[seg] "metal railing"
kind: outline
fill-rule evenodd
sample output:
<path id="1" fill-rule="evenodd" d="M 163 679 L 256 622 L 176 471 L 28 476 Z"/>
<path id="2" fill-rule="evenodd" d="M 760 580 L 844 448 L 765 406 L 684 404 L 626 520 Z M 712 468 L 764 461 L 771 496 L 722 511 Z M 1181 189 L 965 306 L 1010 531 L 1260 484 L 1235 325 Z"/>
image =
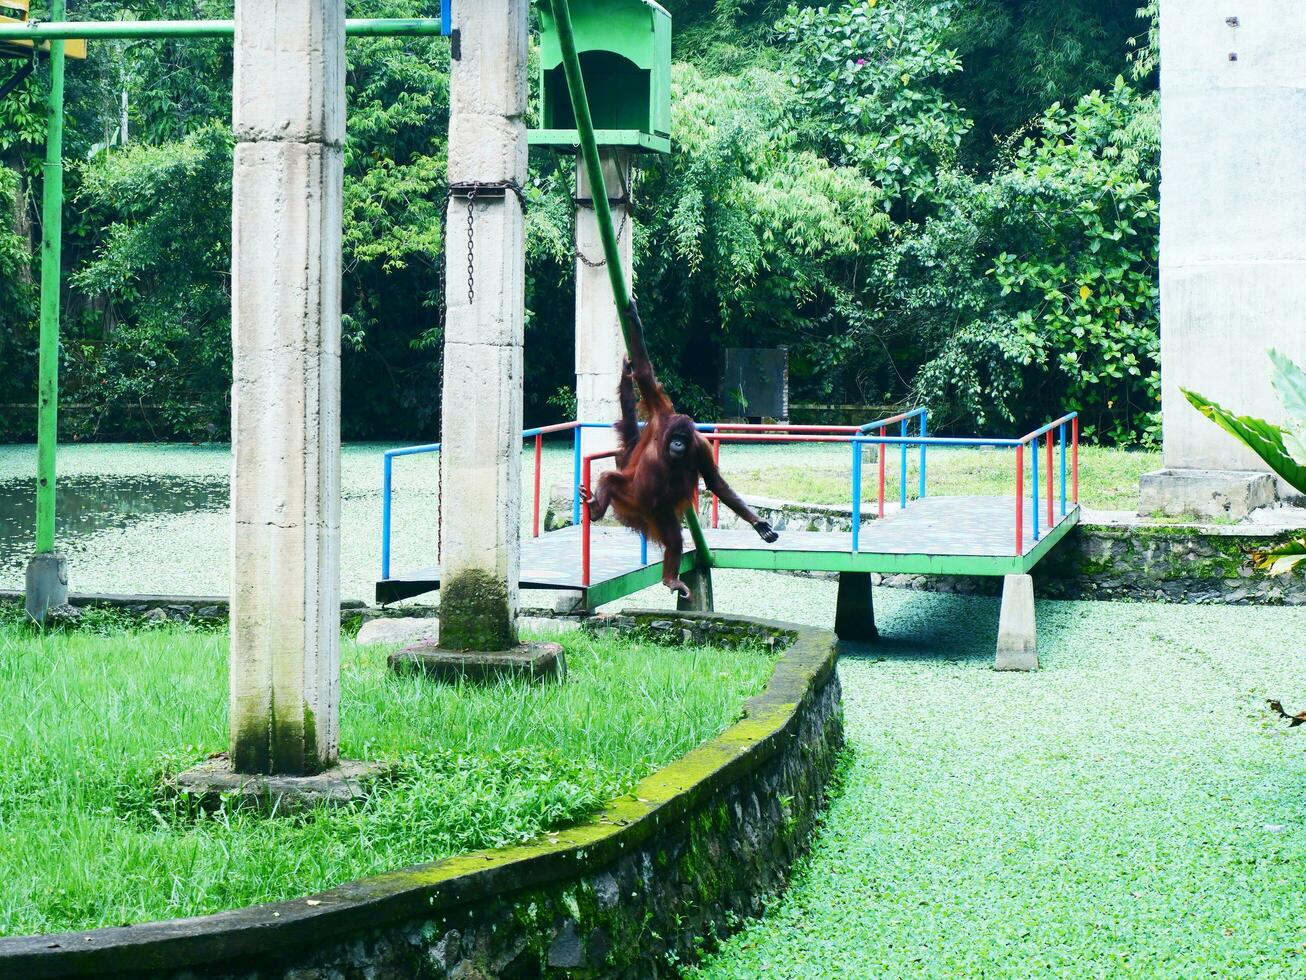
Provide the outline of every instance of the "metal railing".
<path id="1" fill-rule="evenodd" d="M 1023 554 L 1025 515 L 1024 481 L 1026 448 L 1031 447 L 1032 536 L 1035 543 L 1042 538 L 1041 495 L 1045 495 L 1047 528 L 1054 527 L 1059 483 L 1060 515 L 1066 516 L 1070 502 L 1079 502 L 1079 422 L 1077 413 L 1070 413 L 1019 438 L 937 437 L 928 435 L 928 411 L 923 407 L 857 426 L 724 423 L 700 423 L 696 426 L 712 446 L 714 460 L 719 464 L 723 444 L 796 443 L 841 443 L 851 446 L 852 552 L 860 551 L 863 498 L 863 450 L 866 445 L 878 446 L 876 515 L 884 518 L 887 509 L 886 496 L 888 447 L 898 446 L 898 507 L 908 507 L 908 460 L 912 448 L 919 454 L 918 499 L 926 498 L 929 448 L 1011 448 L 1015 450 L 1015 554 Z M 546 436 L 572 432 L 572 524 L 581 527 L 582 584 L 589 585 L 591 570 L 591 524 L 587 508 L 581 506 L 580 488 L 591 486 L 593 461 L 616 456 L 615 449 L 584 455 L 581 435 L 584 429 L 610 429 L 611 423 L 574 421 L 524 430 L 522 439 L 534 439 L 531 536 L 541 535 L 543 444 Z M 382 579 L 391 578 L 393 460 L 400 457 L 440 452 L 440 443 L 389 450 L 384 453 L 382 504 Z M 1044 440 L 1047 477 L 1040 483 L 1039 440 Z M 713 493 L 710 525 L 719 527 L 719 498 Z M 640 565 L 647 564 L 648 541 L 640 534 Z M 1060 453 L 1059 481 L 1053 478 L 1056 445 Z M 889 435 L 892 426 L 897 428 L 897 435 Z M 915 420 L 917 433 L 909 431 Z"/>

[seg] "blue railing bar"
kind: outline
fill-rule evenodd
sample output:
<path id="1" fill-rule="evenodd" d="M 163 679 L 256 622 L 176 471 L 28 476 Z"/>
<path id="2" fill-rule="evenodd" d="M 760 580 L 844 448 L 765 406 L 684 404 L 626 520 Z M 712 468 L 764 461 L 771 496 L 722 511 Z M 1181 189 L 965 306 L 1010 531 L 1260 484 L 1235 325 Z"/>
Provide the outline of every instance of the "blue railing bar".
<path id="1" fill-rule="evenodd" d="M 904 511 L 907 506 L 907 466 L 908 444 L 902 443 L 900 450 L 900 506 Z M 904 418 L 900 424 L 900 433 L 904 438 L 908 433 L 908 419 Z"/>
<path id="2" fill-rule="evenodd" d="M 852 475 L 852 510 L 851 514 L 852 552 L 857 554 L 859 547 L 861 516 L 862 476 L 862 445 L 854 440 L 853 446 Z"/>
<path id="3" fill-rule="evenodd" d="M 1032 459 L 1032 493 L 1031 497 L 1032 509 L 1032 536 L 1036 543 L 1040 538 L 1039 509 L 1039 454 L 1038 447 L 1036 444 L 1030 454 Z M 1051 480 L 1051 473 L 1047 477 Z"/>
<path id="4" fill-rule="evenodd" d="M 864 432 L 916 417 L 925 414 L 927 410 L 924 406 L 905 413 L 898 414 L 871 422 L 865 424 L 860 426 L 860 430 Z"/>
<path id="5" fill-rule="evenodd" d="M 1067 515 L 1067 496 L 1066 492 L 1067 482 L 1067 446 L 1066 423 L 1062 423 L 1059 429 L 1060 469 L 1060 512 L 1063 517 Z"/>
<path id="6" fill-rule="evenodd" d="M 851 436 L 849 441 L 857 444 L 922 445 L 945 447 L 981 447 L 986 446 L 1012 448 L 1022 444 L 1023 440 L 995 438 L 929 437 L 865 436 Z"/>
<path id="7" fill-rule="evenodd" d="M 923 500 L 926 496 L 927 481 L 926 476 L 926 459 L 927 447 L 923 441 L 920 447 L 919 474 L 919 498 Z M 927 426 L 928 412 L 922 408 L 919 424 L 921 438 L 925 439 L 928 435 Z"/>
<path id="8" fill-rule="evenodd" d="M 400 448 L 385 451 L 385 458 L 393 458 L 403 456 L 415 455 L 424 453 L 439 452 L 441 447 L 440 443 Z"/>
<path id="9" fill-rule="evenodd" d="M 390 577 L 391 557 L 391 510 L 392 488 L 393 457 L 388 453 L 384 456 L 383 467 L 383 502 L 381 551 L 382 579 L 387 581 Z"/>
<path id="10" fill-rule="evenodd" d="M 1078 413 L 1070 413 L 1061 417 L 1022 437 L 1018 442 L 1023 443 L 1028 443 L 1054 429 L 1078 417 Z"/>
<path id="11" fill-rule="evenodd" d="M 640 553 L 640 560 L 642 566 L 648 564 L 648 543 L 646 535 L 641 532 L 639 536 L 641 544 Z"/>
<path id="12" fill-rule="evenodd" d="M 442 33 L 447 36 L 451 35 L 452 31 L 452 0 L 441 0 L 441 13 L 440 17 L 442 28 Z"/>
<path id="13" fill-rule="evenodd" d="M 578 425 L 574 431 L 573 444 L 573 526 L 579 527 L 581 523 L 581 497 L 580 493 L 582 464 L 582 426 Z"/>

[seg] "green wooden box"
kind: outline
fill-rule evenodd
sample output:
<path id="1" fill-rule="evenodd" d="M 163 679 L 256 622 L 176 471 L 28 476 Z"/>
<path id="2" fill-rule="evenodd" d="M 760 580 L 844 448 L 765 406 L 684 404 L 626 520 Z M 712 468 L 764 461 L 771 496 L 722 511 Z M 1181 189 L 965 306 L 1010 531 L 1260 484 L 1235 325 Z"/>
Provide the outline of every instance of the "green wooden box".
<path id="1" fill-rule="evenodd" d="M 579 56 L 597 139 L 600 146 L 622 146 L 657 152 L 670 152 L 671 72 L 671 14 L 652 0 L 572 0 L 570 8 Z M 551 11 L 545 5 L 541 10 L 541 29 L 539 95 L 542 101 L 542 128 L 529 133 L 530 143 L 574 150 L 579 144 L 563 66 L 560 45 Z"/>

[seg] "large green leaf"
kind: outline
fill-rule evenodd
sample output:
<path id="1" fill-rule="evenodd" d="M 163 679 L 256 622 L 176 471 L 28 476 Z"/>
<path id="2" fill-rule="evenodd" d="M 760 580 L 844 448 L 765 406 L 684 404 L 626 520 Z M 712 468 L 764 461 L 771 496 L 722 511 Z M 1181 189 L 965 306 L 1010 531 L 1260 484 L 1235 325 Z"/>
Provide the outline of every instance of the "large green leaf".
<path id="1" fill-rule="evenodd" d="M 1253 552 L 1252 558 L 1255 565 L 1273 575 L 1289 574 L 1298 564 L 1306 562 L 1306 537 L 1290 540 L 1273 548 L 1263 551 Z"/>
<path id="2" fill-rule="evenodd" d="M 1268 352 L 1275 369 L 1273 384 L 1289 415 L 1306 426 L 1306 371 L 1277 350 L 1272 349 Z"/>
<path id="3" fill-rule="evenodd" d="M 1245 416 L 1237 416 L 1217 404 L 1188 389 L 1181 389 L 1191 404 L 1199 411 L 1249 447 L 1277 473 L 1299 492 L 1306 493 L 1306 460 L 1295 459 L 1289 452 L 1285 443 L 1285 431 L 1279 427 L 1262 419 Z"/>

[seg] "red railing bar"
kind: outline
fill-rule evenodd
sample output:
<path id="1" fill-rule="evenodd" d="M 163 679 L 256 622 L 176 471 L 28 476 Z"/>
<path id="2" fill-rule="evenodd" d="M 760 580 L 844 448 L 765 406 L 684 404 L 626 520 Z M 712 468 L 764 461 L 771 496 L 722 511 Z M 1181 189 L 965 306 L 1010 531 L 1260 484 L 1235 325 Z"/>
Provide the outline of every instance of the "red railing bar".
<path id="1" fill-rule="evenodd" d="M 1057 481 L 1053 479 L 1054 465 L 1054 430 L 1048 433 L 1046 438 L 1047 488 L 1047 518 L 1049 531 L 1056 524 L 1054 508 L 1054 485 Z"/>
<path id="2" fill-rule="evenodd" d="M 1079 504 L 1079 420 L 1077 416 L 1072 420 L 1072 474 L 1073 500 L 1075 504 Z"/>
<path id="3" fill-rule="evenodd" d="M 1065 423 L 1077 418 L 1077 413 L 1070 413 L 1044 425 L 1020 438 L 1020 443 L 1029 443 L 1045 433 Z"/>
<path id="4" fill-rule="evenodd" d="M 536 435 L 535 442 L 534 502 L 533 537 L 540 537 L 540 509 L 542 454 L 543 433 Z"/>
<path id="5" fill-rule="evenodd" d="M 1015 515 L 1016 555 L 1019 556 L 1023 554 L 1023 536 L 1024 532 L 1023 509 L 1024 444 L 1016 446 L 1016 490 L 1015 501 L 1016 511 Z"/>
<path id="6" fill-rule="evenodd" d="M 711 525 L 713 529 L 717 529 L 719 525 L 719 497 L 714 492 L 712 502 Z M 719 469 L 721 446 L 721 440 L 717 439 L 713 441 L 713 451 L 714 463 Z"/>
<path id="7" fill-rule="evenodd" d="M 590 562 L 591 544 L 591 523 L 589 507 L 585 504 L 581 506 L 582 524 L 582 585 L 586 587 L 590 586 L 591 572 Z M 582 485 L 592 492 L 591 481 L 592 460 L 617 456 L 617 449 L 606 451 L 587 455 L 582 458 Z"/>
<path id="8" fill-rule="evenodd" d="M 725 433 L 713 437 L 713 441 L 718 440 L 732 442 L 816 442 L 847 443 L 857 436 L 853 434 L 844 435 L 802 434 L 789 435 L 782 433 Z"/>
<path id="9" fill-rule="evenodd" d="M 807 425 L 739 423 L 722 423 L 713 425 L 712 433 L 733 432 L 767 432 L 771 431 L 782 432 L 797 432 L 860 433 L 861 429 L 857 426 L 831 425 Z"/>
<path id="10" fill-rule="evenodd" d="M 591 570 L 590 553 L 590 538 L 591 518 L 588 503 L 583 501 L 581 506 L 582 526 L 582 585 L 586 587 L 590 585 Z M 589 489 L 591 474 L 591 460 L 586 456 L 583 460 L 583 486 Z"/>
<path id="11" fill-rule="evenodd" d="M 885 495 L 886 473 L 885 445 L 881 444 L 878 448 L 878 480 L 879 484 L 878 507 L 878 516 L 882 518 L 885 516 Z M 887 423 L 879 428 L 879 435 L 883 437 L 886 433 Z"/>
<path id="12" fill-rule="evenodd" d="M 923 414 L 922 408 L 917 408 L 883 419 L 877 419 L 867 423 L 859 427 L 859 431 L 865 432 L 876 427 L 881 427 L 919 417 Z"/>

